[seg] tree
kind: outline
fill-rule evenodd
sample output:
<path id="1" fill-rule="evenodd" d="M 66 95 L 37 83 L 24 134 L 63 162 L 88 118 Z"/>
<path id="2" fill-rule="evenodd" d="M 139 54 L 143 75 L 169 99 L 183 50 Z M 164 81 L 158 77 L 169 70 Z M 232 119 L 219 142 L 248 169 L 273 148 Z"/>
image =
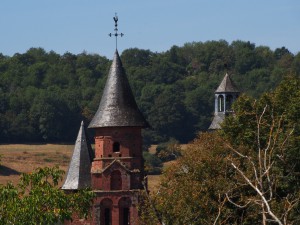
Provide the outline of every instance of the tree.
<path id="1" fill-rule="evenodd" d="M 158 193 L 151 199 L 165 224 L 298 224 L 300 220 L 299 212 L 300 208 L 300 131 L 299 120 L 300 78 L 289 77 L 272 92 L 266 93 L 257 100 L 242 95 L 234 105 L 235 115 L 226 119 L 221 132 L 203 133 L 183 152 L 183 156 L 164 173 Z"/>
<path id="2" fill-rule="evenodd" d="M 0 186 L 0 223 L 4 225 L 9 224 L 21 225 L 47 224 L 51 225 L 66 220 L 72 220 L 72 216 L 75 213 L 82 217 L 88 217 L 91 204 L 94 194 L 92 191 L 86 190 L 81 190 L 75 193 L 66 193 L 58 187 L 57 188 L 58 183 L 62 178 L 63 171 L 56 167 L 52 168 L 42 168 L 36 169 L 32 174 L 22 174 L 18 185 L 14 186 L 11 182 Z"/>
<path id="3" fill-rule="evenodd" d="M 161 143 L 156 147 L 156 154 L 158 157 L 158 158 L 164 162 L 165 162 L 177 159 L 180 155 L 181 157 L 181 149 L 180 144 L 176 139 L 172 138 L 167 142 Z"/>
<path id="4" fill-rule="evenodd" d="M 188 116 L 183 103 L 183 97 L 179 90 L 181 89 L 180 85 L 173 85 L 171 86 L 166 86 L 162 93 L 159 94 L 157 98 L 156 98 L 147 118 L 155 130 L 155 131 L 160 133 L 155 139 L 156 142 L 164 141 L 168 139 L 168 137 L 172 137 L 185 143 L 187 135 L 182 135 L 188 127 L 189 129 L 186 119 Z"/>
<path id="5" fill-rule="evenodd" d="M 146 151 L 143 151 L 143 157 L 145 161 L 145 170 L 147 173 L 148 174 L 159 174 L 161 173 L 161 169 L 163 165 L 162 166 L 162 162 L 157 156 Z"/>
<path id="6" fill-rule="evenodd" d="M 195 137 L 197 132 L 206 130 L 211 120 L 214 100 L 214 92 L 227 71 L 242 90 L 253 97 L 259 97 L 263 92 L 274 89 L 286 74 L 294 74 L 299 75 L 300 67 L 299 53 L 294 56 L 285 48 L 279 48 L 274 51 L 264 46 L 256 46 L 252 43 L 243 41 L 234 41 L 230 44 L 223 40 L 213 41 L 187 43 L 183 46 L 172 46 L 169 50 L 159 53 L 136 48 L 124 50 L 121 56 L 132 90 L 139 107 L 152 126 L 154 130 L 144 132 L 149 139 L 149 143 L 165 141 L 172 137 L 182 142 L 190 141 Z M 111 63 L 107 58 L 94 54 L 81 53 L 76 55 L 69 53 L 60 55 L 52 51 L 48 52 L 41 48 L 32 48 L 23 54 L 16 54 L 12 56 L 3 56 L 0 52 L 0 141 L 12 143 L 18 142 L 71 141 L 76 134 L 68 131 L 73 122 L 84 120 L 90 121 L 97 110 L 106 79 Z M 71 117 L 65 117 L 66 112 Z M 226 70 L 224 64 L 228 65 Z"/>
<path id="7" fill-rule="evenodd" d="M 280 48 L 276 48 L 274 52 L 274 57 L 278 60 L 282 58 L 283 56 L 287 54 L 291 54 L 289 50 L 283 46 L 283 47 Z"/>
<path id="8" fill-rule="evenodd" d="M 292 67 L 293 68 L 293 72 L 299 76 L 300 76 L 300 52 L 295 56 Z"/>
<path id="9" fill-rule="evenodd" d="M 223 205 L 227 202 L 224 197 L 228 186 L 232 186 L 234 182 L 232 179 L 232 170 L 223 158 L 228 154 L 228 149 L 224 147 L 222 138 L 216 133 L 203 133 L 198 137 L 181 153 L 184 155 L 175 162 L 163 173 L 161 182 L 157 192 L 153 192 L 150 201 L 158 213 L 158 220 L 162 220 L 166 225 L 195 224 L 213 224 L 217 217 Z M 235 216 L 234 212 L 228 210 L 228 214 L 224 214 L 217 220 L 233 224 L 241 224 L 238 220 L 238 215 Z M 156 215 L 153 211 L 148 208 L 143 215 L 145 219 L 149 221 L 148 216 Z"/>
<path id="10" fill-rule="evenodd" d="M 238 73 L 243 74 L 247 73 L 246 72 L 256 68 L 257 64 L 256 66 L 255 48 L 255 44 L 248 42 L 239 41 L 235 41 L 230 45 L 232 46 L 235 53 L 235 69 Z"/>
<path id="11" fill-rule="evenodd" d="M 138 66 L 148 66 L 151 62 L 151 58 L 152 58 L 154 54 L 149 50 L 145 50 L 136 48 L 129 48 L 131 49 L 124 50 L 122 53 L 122 61 L 125 67 L 129 66 L 127 67 Z"/>
<path id="12" fill-rule="evenodd" d="M 241 184 L 250 188 L 251 196 L 237 190 L 230 192 L 234 198 L 239 197 L 238 204 L 231 200 L 231 197 L 227 195 L 228 200 L 237 207 L 257 207 L 257 212 L 262 216 L 261 220 L 262 224 L 266 224 L 270 222 L 278 224 L 284 224 L 299 223 L 300 219 L 299 214 L 300 205 L 299 160 L 300 156 L 299 141 L 299 119 L 296 110 L 299 110 L 299 106 L 298 101 L 300 97 L 300 93 L 299 89 L 300 79 L 289 77 L 272 93 L 268 93 L 264 95 L 257 101 L 244 97 L 240 98 L 235 108 L 236 116 L 231 118 L 224 123 L 224 135 L 229 141 L 232 154 L 228 161 L 242 179 Z"/>

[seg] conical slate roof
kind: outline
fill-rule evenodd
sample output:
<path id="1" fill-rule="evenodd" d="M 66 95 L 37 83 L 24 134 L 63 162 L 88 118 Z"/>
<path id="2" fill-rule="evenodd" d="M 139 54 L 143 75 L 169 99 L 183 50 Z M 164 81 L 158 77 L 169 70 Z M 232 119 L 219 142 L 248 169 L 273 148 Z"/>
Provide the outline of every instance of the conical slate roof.
<path id="1" fill-rule="evenodd" d="M 62 189 L 67 190 L 76 190 L 91 187 L 91 176 L 90 172 L 91 168 L 91 163 L 93 159 L 93 153 L 90 145 L 87 140 L 85 132 L 84 124 L 82 121 L 78 134 L 73 153 L 69 167 L 65 182 L 64 183 L 62 187 Z"/>
<path id="2" fill-rule="evenodd" d="M 235 93 L 239 93 L 239 91 L 235 84 L 233 82 L 228 74 L 226 72 L 226 74 L 223 79 L 221 83 L 215 92 L 215 93 L 228 92 Z"/>
<path id="3" fill-rule="evenodd" d="M 89 125 L 89 128 L 110 127 L 124 127 L 128 126 L 133 127 L 149 127 L 147 122 L 138 108 L 136 103 L 131 89 L 123 67 L 117 49 L 114 56 L 114 57 L 108 76 L 99 107 L 94 117 Z"/>

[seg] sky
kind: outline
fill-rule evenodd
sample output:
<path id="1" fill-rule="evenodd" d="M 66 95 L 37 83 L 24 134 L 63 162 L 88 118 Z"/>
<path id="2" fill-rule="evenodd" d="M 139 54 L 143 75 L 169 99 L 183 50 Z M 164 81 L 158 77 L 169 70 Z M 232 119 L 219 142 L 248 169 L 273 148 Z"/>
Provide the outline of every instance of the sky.
<path id="1" fill-rule="evenodd" d="M 225 40 L 230 43 L 235 40 L 249 41 L 257 46 L 269 46 L 272 50 L 284 46 L 296 55 L 300 50 L 300 0 L 147 0 L 116 0 L 112 1 L 104 0 L 0 0 L 0 53 L 11 56 L 17 53 L 23 53 L 32 47 L 41 47 L 48 51 L 52 50 L 60 54 L 67 52 L 78 54 L 83 52 L 99 54 L 111 59 L 115 50 L 115 39 L 107 35 L 114 32 L 114 23 L 113 18 L 116 12 L 119 19 L 118 24 L 119 32 L 126 34 L 117 41 L 120 54 L 124 49 L 133 48 L 148 49 L 154 52 L 163 52 L 169 50 L 174 45 L 181 46 L 189 42 L 204 42 L 214 40 Z"/>

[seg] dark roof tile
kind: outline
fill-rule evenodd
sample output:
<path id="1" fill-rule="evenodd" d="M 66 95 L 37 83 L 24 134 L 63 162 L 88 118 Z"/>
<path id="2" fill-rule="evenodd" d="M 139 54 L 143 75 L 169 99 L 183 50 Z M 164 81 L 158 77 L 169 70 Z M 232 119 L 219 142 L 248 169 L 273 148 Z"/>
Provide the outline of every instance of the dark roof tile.
<path id="1" fill-rule="evenodd" d="M 117 51 L 116 50 L 114 57 L 108 76 L 99 107 L 90 124 L 89 123 L 89 128 L 110 127 L 125 127 L 123 126 L 147 127 L 149 126 L 146 120 L 145 120 L 136 103 L 122 64 L 121 60 Z"/>
<path id="2" fill-rule="evenodd" d="M 62 187 L 62 189 L 67 190 L 76 190 L 91 187 L 91 172 L 90 174 L 91 167 L 91 163 L 93 159 L 93 154 L 92 149 L 88 141 L 87 140 L 84 125 L 82 121 L 78 134 L 73 153 L 66 178 L 66 179 Z"/>
<path id="3" fill-rule="evenodd" d="M 226 73 L 226 74 L 223 79 L 221 83 L 215 92 L 216 93 L 229 92 L 234 93 L 238 93 L 240 92 L 232 80 L 231 80 L 230 76 Z"/>
<path id="4" fill-rule="evenodd" d="M 220 113 L 215 114 L 212 122 L 208 129 L 211 130 L 216 130 L 221 129 L 221 124 L 224 120 L 225 118 L 225 114 L 220 112 Z"/>

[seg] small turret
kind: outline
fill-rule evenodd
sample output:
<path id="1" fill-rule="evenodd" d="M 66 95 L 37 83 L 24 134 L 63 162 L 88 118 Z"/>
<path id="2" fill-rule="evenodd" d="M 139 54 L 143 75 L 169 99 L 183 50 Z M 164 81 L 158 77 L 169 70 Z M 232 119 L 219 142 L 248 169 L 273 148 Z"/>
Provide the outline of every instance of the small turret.
<path id="1" fill-rule="evenodd" d="M 228 74 L 226 73 L 222 81 L 217 89 L 216 88 L 215 95 L 215 108 L 214 117 L 209 129 L 210 130 L 222 129 L 220 125 L 223 121 L 226 115 L 233 112 L 231 108 L 232 104 L 237 98 L 238 97 L 240 92 Z"/>
<path id="2" fill-rule="evenodd" d="M 65 182 L 64 183 L 62 187 L 63 190 L 76 190 L 91 187 L 91 176 L 90 172 L 91 168 L 91 163 L 93 159 L 93 154 L 92 149 L 90 145 L 87 140 L 84 125 L 84 123 L 82 122 L 79 130 L 77 138 L 75 144 L 73 153 L 69 167 Z"/>

